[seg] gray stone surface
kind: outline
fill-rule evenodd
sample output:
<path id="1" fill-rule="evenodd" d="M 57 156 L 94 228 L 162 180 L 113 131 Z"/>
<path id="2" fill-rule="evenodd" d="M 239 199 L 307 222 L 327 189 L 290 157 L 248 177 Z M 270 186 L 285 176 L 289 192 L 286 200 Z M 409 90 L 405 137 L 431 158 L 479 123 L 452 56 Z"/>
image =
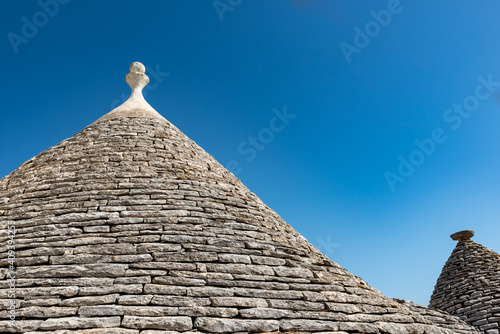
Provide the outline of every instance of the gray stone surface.
<path id="1" fill-rule="evenodd" d="M 158 329 L 169 330 L 186 331 L 192 329 L 193 325 L 191 317 L 144 317 L 128 316 L 124 316 L 122 323 L 124 327 L 140 329 Z"/>
<path id="2" fill-rule="evenodd" d="M 492 333 L 500 328 L 500 254 L 469 239 L 474 235 L 472 229 L 455 233 L 451 238 L 459 241 L 445 265 L 435 287 L 430 303 L 430 307 L 445 311 L 462 319 L 478 329 L 481 333 Z"/>

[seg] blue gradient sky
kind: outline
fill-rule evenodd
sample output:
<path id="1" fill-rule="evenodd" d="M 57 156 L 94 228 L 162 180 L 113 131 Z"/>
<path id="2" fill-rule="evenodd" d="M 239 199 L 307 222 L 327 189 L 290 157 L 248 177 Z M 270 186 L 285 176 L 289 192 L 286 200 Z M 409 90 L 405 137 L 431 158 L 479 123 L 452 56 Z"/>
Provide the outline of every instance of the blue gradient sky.
<path id="1" fill-rule="evenodd" d="M 5 176 L 29 158 L 71 136 L 113 108 L 130 91 L 124 79 L 131 61 L 140 61 L 149 67 L 152 89 L 146 92 L 149 103 L 225 166 L 232 168 L 249 188 L 325 254 L 390 297 L 409 299 L 426 306 L 438 275 L 455 244 L 448 235 L 463 229 L 475 229 L 477 242 L 500 251 L 500 3 L 496 1 L 392 1 L 304 0 L 300 1 L 220 0 L 219 14 L 211 1 L 63 1 L 45 21 L 39 1 L 5 1 L 0 15 L 2 75 L 0 109 L 0 177 Z M 384 174 L 397 175 L 400 158 L 407 159 L 425 159 L 404 181 L 389 185 Z M 432 154 L 419 156 L 415 140 L 426 141 L 435 129 L 442 129 L 445 142 L 435 144 Z M 368 25 L 370 42 L 358 36 L 358 50 L 346 59 L 340 46 L 343 42 L 354 47 L 357 28 L 363 32 Z M 472 110 L 457 129 L 457 115 L 446 111 L 466 100 Z M 278 131 L 269 130 L 277 111 L 296 116 Z M 390 22 L 376 26 L 372 12 L 392 9 Z M 478 89 L 484 100 L 475 98 L 480 76 L 498 84 Z M 251 154 L 250 135 L 266 142 Z M 27 28 L 34 20 L 39 23 L 38 32 Z"/>

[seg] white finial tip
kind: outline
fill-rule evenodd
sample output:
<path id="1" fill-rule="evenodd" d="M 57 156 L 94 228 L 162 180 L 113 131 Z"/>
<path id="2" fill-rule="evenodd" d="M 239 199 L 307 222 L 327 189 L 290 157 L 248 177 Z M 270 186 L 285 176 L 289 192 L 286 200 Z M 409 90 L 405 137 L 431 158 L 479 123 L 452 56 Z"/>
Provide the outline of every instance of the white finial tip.
<path id="1" fill-rule="evenodd" d="M 147 75 L 145 73 L 145 67 L 142 63 L 138 62 L 135 62 L 130 65 L 130 71 L 131 72 L 126 75 L 126 80 L 128 84 L 129 84 L 133 91 L 137 90 L 141 90 L 149 83 L 149 79 Z"/>
<path id="2" fill-rule="evenodd" d="M 145 67 L 142 63 L 138 62 L 133 62 L 130 66 L 130 70 L 131 72 L 140 73 L 144 74 L 146 72 L 146 68 Z"/>

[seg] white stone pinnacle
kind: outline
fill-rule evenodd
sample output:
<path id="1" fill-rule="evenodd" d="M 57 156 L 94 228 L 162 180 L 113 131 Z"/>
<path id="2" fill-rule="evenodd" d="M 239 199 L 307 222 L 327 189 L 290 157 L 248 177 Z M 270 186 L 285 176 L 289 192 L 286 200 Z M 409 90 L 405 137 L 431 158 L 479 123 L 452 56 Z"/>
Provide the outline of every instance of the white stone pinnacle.
<path id="1" fill-rule="evenodd" d="M 151 117 L 163 120 L 166 119 L 158 113 L 144 98 L 142 91 L 149 82 L 149 77 L 145 74 L 146 70 L 145 66 L 139 62 L 135 62 L 130 65 L 130 72 L 126 76 L 126 81 L 132 89 L 132 92 L 129 98 L 122 104 L 96 121 L 97 122 L 111 118 L 126 117 Z"/>
<path id="2" fill-rule="evenodd" d="M 149 77 L 145 73 L 146 70 L 144 65 L 139 62 L 135 62 L 130 65 L 130 73 L 128 73 L 126 77 L 126 81 L 132 89 L 132 96 L 139 94 L 142 96 L 142 90 L 149 82 Z"/>

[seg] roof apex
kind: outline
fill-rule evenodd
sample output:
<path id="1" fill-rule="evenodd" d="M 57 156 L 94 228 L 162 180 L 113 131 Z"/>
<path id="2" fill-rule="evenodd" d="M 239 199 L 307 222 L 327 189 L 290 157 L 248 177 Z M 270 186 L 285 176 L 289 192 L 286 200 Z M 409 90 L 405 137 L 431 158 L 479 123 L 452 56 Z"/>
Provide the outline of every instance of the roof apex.
<path id="1" fill-rule="evenodd" d="M 122 104 L 97 120 L 95 123 L 112 118 L 133 117 L 151 117 L 165 121 L 167 120 L 153 108 L 144 98 L 142 91 L 145 86 L 149 83 L 149 78 L 145 73 L 146 70 L 144 65 L 139 62 L 135 62 L 130 65 L 130 72 L 126 76 L 126 82 L 128 83 L 132 90 L 130 97 Z"/>
<path id="2" fill-rule="evenodd" d="M 450 235 L 450 238 L 456 241 L 464 241 L 468 240 L 474 236 L 474 230 L 463 230 Z"/>

